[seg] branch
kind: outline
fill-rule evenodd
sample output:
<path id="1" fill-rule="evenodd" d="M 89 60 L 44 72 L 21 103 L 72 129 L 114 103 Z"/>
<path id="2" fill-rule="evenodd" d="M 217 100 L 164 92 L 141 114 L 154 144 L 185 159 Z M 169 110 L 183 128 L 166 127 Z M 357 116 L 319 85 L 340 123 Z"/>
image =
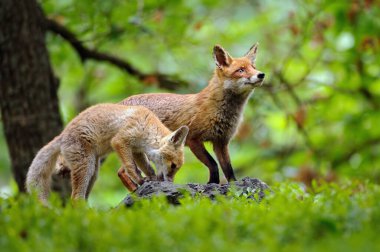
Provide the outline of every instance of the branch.
<path id="1" fill-rule="evenodd" d="M 345 162 L 349 160 L 353 155 L 371 146 L 380 144 L 380 136 L 375 138 L 367 140 L 364 142 L 354 147 L 346 153 L 332 161 L 332 164 L 333 168 L 340 165 Z"/>
<path id="2" fill-rule="evenodd" d="M 299 108 L 303 103 L 294 90 L 291 84 L 287 82 L 281 72 L 279 70 L 278 72 L 276 71 L 275 73 L 278 77 L 280 82 L 286 87 L 286 91 L 288 92 L 290 96 Z"/>
<path id="3" fill-rule="evenodd" d="M 285 113 L 289 114 L 290 118 L 293 120 L 296 125 L 299 132 L 303 138 L 305 142 L 306 147 L 312 152 L 318 156 L 319 152 L 313 145 L 307 131 L 306 130 L 303 126 L 302 124 L 298 123 L 297 119 L 296 118 L 293 114 L 287 112 L 285 108 L 286 108 L 285 104 L 282 103 L 276 93 L 270 88 L 266 89 L 267 93 L 268 92 L 274 103 L 279 109 L 285 111 Z M 296 103 L 299 107 L 302 106 L 302 102 L 299 100 L 294 99 Z M 291 89 L 287 89 L 288 92 Z"/>
<path id="4" fill-rule="evenodd" d="M 55 21 L 50 19 L 46 19 L 46 29 L 60 36 L 68 42 L 69 42 L 79 55 L 83 63 L 87 60 L 93 60 L 102 62 L 107 62 L 125 71 L 129 74 L 146 83 L 157 83 L 161 87 L 172 90 L 179 88 L 177 87 L 190 86 L 187 82 L 179 79 L 174 76 L 158 73 L 152 73 L 148 74 L 142 72 L 136 68 L 131 64 L 125 60 L 109 54 L 100 52 L 95 49 L 91 49 L 84 46 L 82 42 L 77 38 L 75 34 L 65 27 Z"/>

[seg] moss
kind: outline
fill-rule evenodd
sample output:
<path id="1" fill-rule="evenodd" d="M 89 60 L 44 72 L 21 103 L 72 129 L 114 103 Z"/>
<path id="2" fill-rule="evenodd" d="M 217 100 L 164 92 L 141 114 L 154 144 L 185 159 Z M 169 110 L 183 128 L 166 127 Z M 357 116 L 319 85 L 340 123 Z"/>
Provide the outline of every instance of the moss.
<path id="1" fill-rule="evenodd" d="M 248 251 L 314 250 L 347 251 L 360 249 L 373 250 L 379 249 L 379 243 L 374 243 L 376 234 L 380 231 L 379 221 L 380 217 L 380 186 L 369 184 L 322 185 L 315 189 L 313 194 L 304 192 L 297 184 L 288 183 L 271 187 L 274 192 L 270 194 L 260 203 L 242 195 L 227 198 L 219 197 L 214 200 L 200 197 L 193 198 L 189 197 L 182 198 L 180 207 L 168 204 L 165 198 L 154 198 L 150 200 L 143 200 L 128 208 L 123 207 L 106 210 L 91 208 L 84 204 L 62 207 L 58 200 L 52 199 L 52 207 L 48 208 L 41 206 L 36 199 L 25 195 L 17 198 L 0 199 L 0 247 L 5 251 L 115 251 L 123 250 L 130 251 Z"/>

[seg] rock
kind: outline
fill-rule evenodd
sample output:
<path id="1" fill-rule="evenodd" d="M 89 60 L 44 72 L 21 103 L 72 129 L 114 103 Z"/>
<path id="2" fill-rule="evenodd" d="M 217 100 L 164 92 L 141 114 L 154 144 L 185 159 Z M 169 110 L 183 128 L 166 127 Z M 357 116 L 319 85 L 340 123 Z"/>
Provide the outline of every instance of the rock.
<path id="1" fill-rule="evenodd" d="M 227 195 L 231 188 L 240 195 L 246 193 L 248 198 L 255 199 L 254 195 L 257 195 L 256 200 L 261 200 L 265 195 L 265 190 L 270 190 L 267 184 L 255 178 L 246 177 L 242 179 L 228 184 L 186 184 L 184 185 L 174 184 L 170 182 L 154 181 L 149 181 L 140 186 L 136 191 L 128 195 L 120 204 L 126 206 L 132 206 L 134 202 L 140 198 L 150 198 L 156 195 L 165 195 L 170 203 L 175 204 L 179 204 L 179 198 L 183 197 L 184 194 L 188 194 L 192 196 L 201 195 L 213 199 L 217 195 Z"/>

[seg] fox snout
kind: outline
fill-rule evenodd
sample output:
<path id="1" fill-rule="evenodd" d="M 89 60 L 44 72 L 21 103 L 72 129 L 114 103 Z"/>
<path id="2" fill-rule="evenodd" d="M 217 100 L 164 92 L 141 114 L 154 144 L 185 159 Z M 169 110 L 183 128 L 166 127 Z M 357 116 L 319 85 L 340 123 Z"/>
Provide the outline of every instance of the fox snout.
<path id="1" fill-rule="evenodd" d="M 174 178 L 174 176 L 168 175 L 165 176 L 163 173 L 159 173 L 157 176 L 157 181 L 164 181 L 173 182 Z"/>
<path id="2" fill-rule="evenodd" d="M 256 69 L 256 64 L 255 64 L 257 52 L 258 45 L 257 43 L 250 48 L 250 49 L 243 57 L 239 58 L 233 58 L 229 55 L 227 51 L 223 49 L 219 44 L 214 47 L 213 54 L 216 65 L 216 70 L 220 78 L 220 82 L 223 83 L 223 88 L 233 90 L 239 92 L 244 92 L 251 91 L 255 87 L 262 84 L 265 74 L 260 71 Z"/>
<path id="3" fill-rule="evenodd" d="M 248 83 L 246 84 L 255 84 L 262 83 L 263 80 L 265 76 L 265 74 L 261 72 L 258 73 L 253 75 L 248 79 Z"/>

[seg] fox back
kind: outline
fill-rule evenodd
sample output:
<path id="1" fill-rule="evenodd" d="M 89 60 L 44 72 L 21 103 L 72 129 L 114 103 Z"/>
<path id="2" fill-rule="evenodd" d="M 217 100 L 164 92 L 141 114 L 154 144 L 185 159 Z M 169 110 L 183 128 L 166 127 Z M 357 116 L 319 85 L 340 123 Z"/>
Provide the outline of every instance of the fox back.
<path id="1" fill-rule="evenodd" d="M 29 192 L 36 189 L 42 202 L 46 202 L 50 185 L 50 176 L 60 153 L 71 170 L 72 190 L 72 199 L 87 198 L 97 175 L 100 158 L 113 150 L 116 151 L 128 173 L 136 183 L 143 183 L 142 178 L 137 175 L 134 161 L 134 157 L 144 157 L 145 165 L 149 166 L 146 156 L 155 163 L 164 178 L 172 178 L 176 172 L 183 164 L 183 145 L 189 129 L 185 126 L 173 132 L 166 128 L 154 114 L 146 108 L 139 106 L 129 107 L 116 104 L 100 104 L 91 107 L 82 112 L 69 123 L 62 133 L 39 151 L 33 161 L 28 172 L 26 185 Z"/>
<path id="2" fill-rule="evenodd" d="M 248 52 L 244 57 L 238 58 L 233 58 L 220 46 L 215 46 L 213 55 L 216 65 L 215 71 L 207 87 L 200 92 L 195 94 L 189 94 L 183 95 L 166 93 L 150 94 L 144 94 L 132 96 L 122 101 L 121 104 L 128 105 L 139 105 L 144 106 L 153 111 L 168 128 L 174 129 L 181 125 L 186 125 L 190 128 L 188 139 L 196 139 L 200 141 L 229 141 L 235 133 L 241 120 L 242 110 L 254 88 L 262 84 L 264 74 L 256 69 L 255 62 L 257 50 L 257 43 Z"/>

